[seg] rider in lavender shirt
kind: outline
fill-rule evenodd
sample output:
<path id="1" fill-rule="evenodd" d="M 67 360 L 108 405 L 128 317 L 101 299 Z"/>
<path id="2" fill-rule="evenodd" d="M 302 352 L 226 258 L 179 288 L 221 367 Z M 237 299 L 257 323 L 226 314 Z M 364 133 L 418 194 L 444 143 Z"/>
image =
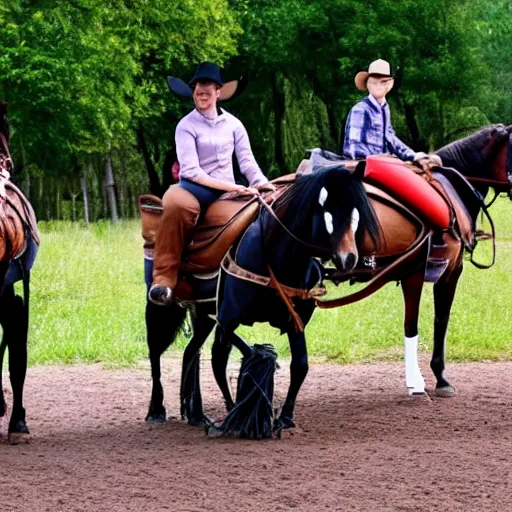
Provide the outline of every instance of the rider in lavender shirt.
<path id="1" fill-rule="evenodd" d="M 153 283 L 149 291 L 149 299 L 156 304 L 163 305 L 169 304 L 172 299 L 172 291 L 177 284 L 178 274 L 183 249 L 198 219 L 214 201 L 226 192 L 236 191 L 248 194 L 259 194 L 259 187 L 273 188 L 258 166 L 253 155 L 246 130 L 238 119 L 224 110 L 217 107 L 217 100 L 222 97 L 224 83 L 221 78 L 219 66 L 204 62 L 198 68 L 189 85 L 196 108 L 181 120 L 176 129 L 176 147 L 180 170 L 180 180 L 178 184 L 169 187 L 163 198 L 164 212 L 156 238 L 153 273 Z M 250 186 L 236 184 L 233 172 L 232 157 L 234 151 L 241 171 L 246 177 Z M 180 94 L 188 86 L 178 80 L 178 89 L 172 88 L 177 82 L 170 83 L 172 89 Z"/>
<path id="2" fill-rule="evenodd" d="M 220 115 L 215 115 L 211 118 L 195 109 L 181 120 L 176 129 L 176 145 L 178 157 L 180 164 L 180 179 L 185 179 L 212 187 L 212 183 L 207 177 L 222 181 L 222 188 L 227 183 L 235 184 L 232 161 L 233 150 L 235 151 L 240 170 L 246 176 L 250 187 L 269 182 L 257 164 L 252 152 L 247 132 L 240 120 L 224 110 L 220 108 Z"/>

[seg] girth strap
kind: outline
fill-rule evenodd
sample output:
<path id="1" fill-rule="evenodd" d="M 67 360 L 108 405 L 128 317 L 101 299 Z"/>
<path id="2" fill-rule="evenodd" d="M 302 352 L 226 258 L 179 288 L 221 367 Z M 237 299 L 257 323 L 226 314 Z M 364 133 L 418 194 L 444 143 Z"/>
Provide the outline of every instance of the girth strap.
<path id="1" fill-rule="evenodd" d="M 294 308 L 291 298 L 297 298 L 301 300 L 308 300 L 323 296 L 328 292 L 323 285 L 317 285 L 309 290 L 290 287 L 282 284 L 277 280 L 270 266 L 268 266 L 270 277 L 260 275 L 245 269 L 238 265 L 231 254 L 231 249 L 226 254 L 221 263 L 221 268 L 228 274 L 236 278 L 250 282 L 276 290 L 278 294 L 287 307 L 294 321 L 297 332 L 303 332 L 304 328 L 302 321 Z"/>

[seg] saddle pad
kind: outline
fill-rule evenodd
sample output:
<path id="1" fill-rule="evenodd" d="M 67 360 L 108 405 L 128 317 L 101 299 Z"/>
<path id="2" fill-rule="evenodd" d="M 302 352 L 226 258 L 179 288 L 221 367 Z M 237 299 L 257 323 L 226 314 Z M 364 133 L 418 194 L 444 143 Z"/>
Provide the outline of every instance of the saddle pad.
<path id="1" fill-rule="evenodd" d="M 417 214 L 437 227 L 446 230 L 450 225 L 451 216 L 449 208 L 444 199 L 421 177 L 408 167 L 408 165 L 396 158 L 383 155 L 371 155 L 366 158 L 365 180 L 379 184 L 394 197 L 402 201 Z"/>

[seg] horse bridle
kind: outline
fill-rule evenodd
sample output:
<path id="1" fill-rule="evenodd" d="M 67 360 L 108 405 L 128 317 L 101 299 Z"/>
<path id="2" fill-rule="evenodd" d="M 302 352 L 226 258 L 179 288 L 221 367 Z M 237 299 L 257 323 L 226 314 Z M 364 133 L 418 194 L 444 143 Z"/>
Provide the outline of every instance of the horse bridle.
<path id="1" fill-rule="evenodd" d="M 494 197 L 489 203 L 485 205 L 487 208 L 492 205 L 500 193 L 506 193 L 512 201 L 512 130 L 508 138 L 508 147 L 506 165 L 506 169 L 505 169 L 507 178 L 506 181 L 495 179 L 483 178 L 466 176 L 466 179 L 471 183 L 479 183 L 488 185 L 494 189 L 495 193 Z"/>

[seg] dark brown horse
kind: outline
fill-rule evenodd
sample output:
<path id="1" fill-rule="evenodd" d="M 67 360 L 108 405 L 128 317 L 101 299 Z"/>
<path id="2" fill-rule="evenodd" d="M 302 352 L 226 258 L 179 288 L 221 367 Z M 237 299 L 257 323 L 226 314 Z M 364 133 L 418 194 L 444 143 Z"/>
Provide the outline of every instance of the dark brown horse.
<path id="1" fill-rule="evenodd" d="M 25 418 L 25 410 L 23 406 L 23 390 L 27 366 L 27 340 L 30 272 L 37 250 L 39 239 L 33 210 L 20 191 L 9 179 L 13 169 L 12 161 L 9 150 L 9 128 L 6 116 L 6 103 L 0 103 L 0 323 L 3 329 L 3 336 L 0 346 L 0 418 L 6 414 L 7 408 L 4 398 L 2 383 L 2 365 L 5 349 L 9 349 L 9 371 L 13 397 L 13 404 L 8 429 L 10 442 L 17 443 L 29 433 Z M 23 281 L 23 298 L 15 294 L 14 285 L 18 281 Z"/>
<path id="2" fill-rule="evenodd" d="M 446 261 L 446 267 L 433 286 L 435 316 L 433 353 L 430 365 L 436 379 L 435 395 L 449 397 L 454 396 L 455 390 L 445 377 L 445 342 L 451 309 L 458 281 L 463 269 L 464 248 L 471 250 L 473 244 L 465 244 L 459 233 L 449 230 L 442 235 L 445 246 L 437 250 L 432 242 L 432 234 L 427 236 L 429 243 L 425 243 L 422 249 L 419 248 L 421 224 L 403 212 L 400 207 L 384 202 L 377 197 L 371 200 L 381 224 L 384 241 L 385 252 L 375 252 L 371 244 L 366 243 L 362 253 L 374 258 L 371 273 L 378 275 L 380 269 L 381 277 L 374 277 L 367 289 L 329 304 L 318 302 L 319 307 L 341 306 L 359 300 L 372 293 L 389 281 L 400 281 L 405 302 L 404 329 L 404 352 L 406 383 L 409 394 L 424 394 L 425 384 L 417 361 L 419 305 L 425 278 L 428 254 L 440 256 Z M 483 129 L 474 134 L 442 148 L 436 152 L 445 167 L 456 169 L 475 187 L 481 198 L 485 197 L 490 186 L 497 193 L 504 192 L 511 196 L 512 138 L 512 126 L 495 125 Z M 473 225 L 464 227 L 474 229 L 474 222 L 483 202 L 479 204 L 479 200 L 454 173 L 446 172 L 455 178 L 454 187 L 460 194 L 461 203 L 469 210 Z M 416 242 L 417 246 L 416 256 L 404 258 L 404 262 L 390 269 L 388 261 L 402 257 Z M 367 279 L 361 269 L 356 269 L 356 273 L 341 276 L 331 275 L 334 279 L 359 281 Z"/>

